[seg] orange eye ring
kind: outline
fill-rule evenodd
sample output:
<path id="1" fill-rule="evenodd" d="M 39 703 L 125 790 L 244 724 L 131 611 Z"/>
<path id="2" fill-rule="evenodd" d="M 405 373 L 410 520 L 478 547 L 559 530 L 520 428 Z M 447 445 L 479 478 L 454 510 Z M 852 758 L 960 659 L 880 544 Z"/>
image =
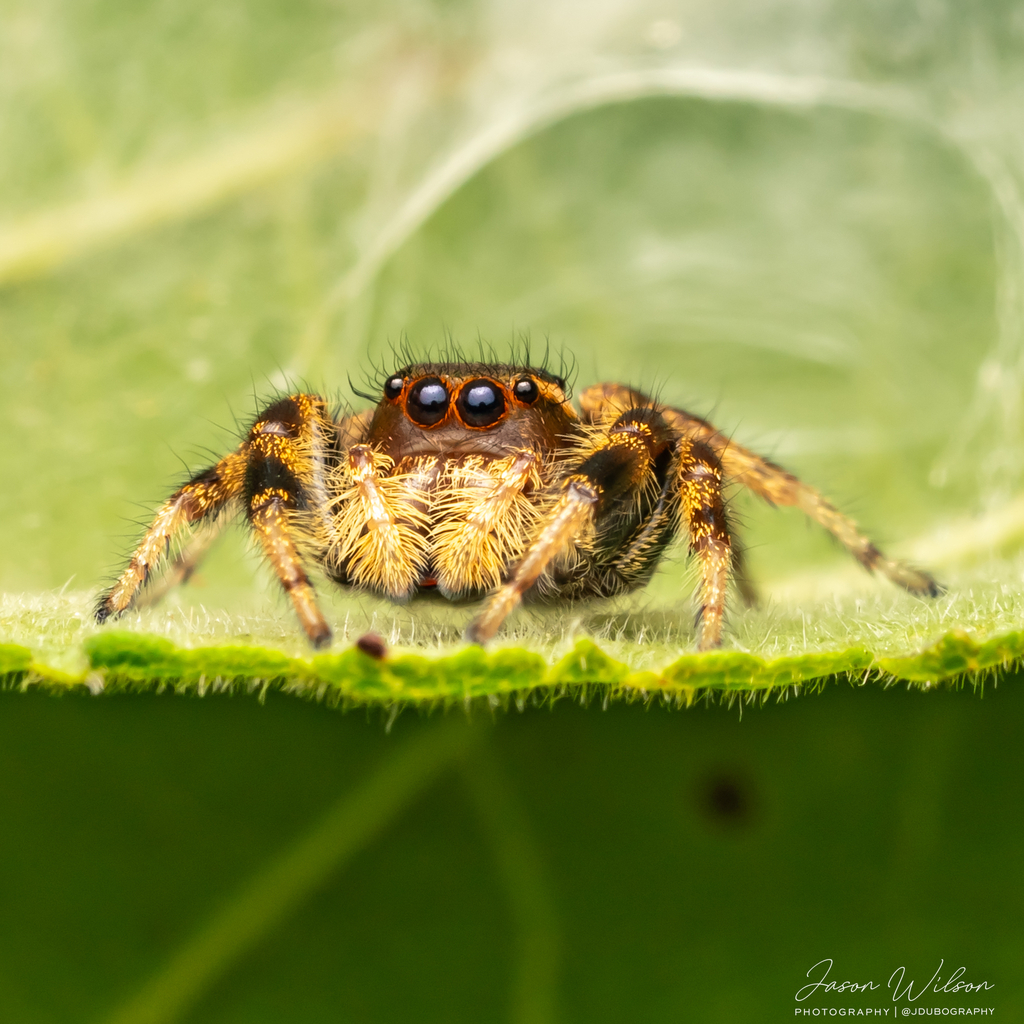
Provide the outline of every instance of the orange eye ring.
<path id="1" fill-rule="evenodd" d="M 418 426 L 429 428 L 438 426 L 446 419 L 451 403 L 451 397 L 448 386 L 441 378 L 434 376 L 427 376 L 419 379 L 409 388 L 405 403 L 405 412 L 407 417 Z"/>
<path id="2" fill-rule="evenodd" d="M 468 430 L 485 431 L 493 428 L 506 419 L 512 406 L 533 405 L 541 395 L 535 378 L 520 376 L 510 384 L 488 377 L 475 377 L 469 380 L 434 374 L 410 378 L 396 373 L 384 383 L 384 398 L 401 408 L 407 419 L 421 429 L 435 429 L 447 423 L 453 415 L 458 424 Z"/>
<path id="3" fill-rule="evenodd" d="M 460 387 L 455 403 L 456 415 L 462 425 L 470 429 L 484 430 L 493 427 L 503 420 L 507 414 L 507 398 L 505 390 L 500 384 L 493 380 L 481 377 L 468 381 Z"/>

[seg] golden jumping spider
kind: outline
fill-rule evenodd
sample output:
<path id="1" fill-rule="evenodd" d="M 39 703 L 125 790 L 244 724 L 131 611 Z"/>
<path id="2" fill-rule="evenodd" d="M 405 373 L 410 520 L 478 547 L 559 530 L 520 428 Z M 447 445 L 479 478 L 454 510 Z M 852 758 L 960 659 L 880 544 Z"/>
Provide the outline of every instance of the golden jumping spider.
<path id="1" fill-rule="evenodd" d="M 788 472 L 732 441 L 706 421 L 618 384 L 599 384 L 583 390 L 575 410 L 563 379 L 541 368 L 490 363 L 441 362 L 410 365 L 385 378 L 377 408 L 334 419 L 322 397 L 300 393 L 276 401 L 261 414 L 237 449 L 186 483 L 161 506 L 124 572 L 100 600 L 95 615 L 101 621 L 130 609 L 175 535 L 188 526 L 203 525 L 166 573 L 165 584 L 187 579 L 228 514 L 242 510 L 314 646 L 328 645 L 332 633 L 316 602 L 306 567 L 316 565 L 337 584 L 374 591 L 398 602 L 431 590 L 449 599 L 483 597 L 484 605 L 465 633 L 470 641 L 488 642 L 524 597 L 573 598 L 614 596 L 646 584 L 676 533 L 684 532 L 700 564 L 700 650 L 720 646 L 729 574 L 749 594 L 723 503 L 722 484 L 732 479 L 776 505 L 795 506 L 834 534 L 859 562 L 916 595 L 936 596 L 940 589 L 928 573 L 885 557 L 848 517 Z"/>

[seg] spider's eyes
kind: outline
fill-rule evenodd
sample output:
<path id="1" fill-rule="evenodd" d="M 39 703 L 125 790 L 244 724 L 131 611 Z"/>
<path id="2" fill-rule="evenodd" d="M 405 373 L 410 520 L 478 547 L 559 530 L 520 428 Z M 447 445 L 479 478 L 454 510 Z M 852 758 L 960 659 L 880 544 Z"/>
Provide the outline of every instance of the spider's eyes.
<path id="1" fill-rule="evenodd" d="M 535 381 L 529 377 L 522 377 L 514 384 L 514 392 L 517 399 L 525 404 L 532 404 L 539 396 L 539 389 Z"/>
<path id="2" fill-rule="evenodd" d="M 426 377 L 417 382 L 409 393 L 406 405 L 406 413 L 413 421 L 422 426 L 432 426 L 438 423 L 445 417 L 449 402 L 449 394 L 442 381 L 435 377 Z"/>
<path id="3" fill-rule="evenodd" d="M 485 379 L 477 379 L 469 382 L 462 387 L 457 400 L 459 415 L 465 425 L 472 427 L 487 427 L 501 419 L 505 411 L 505 401 L 502 391 L 492 382 Z"/>
<path id="4" fill-rule="evenodd" d="M 384 392 L 386 398 L 393 400 L 399 397 L 404 385 L 404 378 L 400 376 L 396 376 L 391 378 L 385 383 Z"/>

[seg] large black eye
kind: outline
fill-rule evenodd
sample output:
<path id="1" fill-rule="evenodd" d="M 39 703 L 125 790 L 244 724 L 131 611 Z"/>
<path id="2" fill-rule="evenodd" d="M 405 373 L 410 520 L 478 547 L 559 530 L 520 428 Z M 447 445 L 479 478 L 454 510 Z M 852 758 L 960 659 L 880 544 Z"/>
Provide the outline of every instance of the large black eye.
<path id="1" fill-rule="evenodd" d="M 535 381 L 529 377 L 522 377 L 514 384 L 514 392 L 517 399 L 526 404 L 532 404 L 539 396 L 539 390 Z"/>
<path id="2" fill-rule="evenodd" d="M 407 415 L 415 422 L 423 426 L 432 426 L 441 421 L 446 414 L 449 402 L 448 392 L 441 380 L 435 377 L 427 377 L 416 383 L 409 393 L 406 405 Z"/>
<path id="3" fill-rule="evenodd" d="M 493 382 L 483 379 L 478 379 L 469 382 L 462 387 L 457 401 L 460 417 L 466 425 L 473 427 L 485 427 L 494 424 L 503 416 L 505 409 L 505 400 L 502 392 Z"/>
<path id="4" fill-rule="evenodd" d="M 384 386 L 384 393 L 386 398 L 393 400 L 399 397 L 404 385 L 404 378 L 400 376 L 396 376 L 389 379 Z"/>

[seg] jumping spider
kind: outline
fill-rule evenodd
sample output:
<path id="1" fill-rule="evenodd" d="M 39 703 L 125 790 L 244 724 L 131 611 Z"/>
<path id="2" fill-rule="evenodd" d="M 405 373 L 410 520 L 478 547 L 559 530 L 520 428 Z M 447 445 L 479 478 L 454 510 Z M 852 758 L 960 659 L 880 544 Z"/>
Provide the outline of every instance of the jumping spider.
<path id="1" fill-rule="evenodd" d="M 165 586 L 188 578 L 228 513 L 242 509 L 312 643 L 316 648 L 330 643 L 332 633 L 317 604 L 305 566 L 316 564 L 333 582 L 377 592 L 398 602 L 431 590 L 449 599 L 485 597 L 483 608 L 466 630 L 467 640 L 483 643 L 491 639 L 525 595 L 566 599 L 620 594 L 646 584 L 676 533 L 684 530 L 700 565 L 700 650 L 720 646 L 728 580 L 732 572 L 746 594 L 740 548 L 732 541 L 722 495 L 723 480 L 734 480 L 775 505 L 795 506 L 831 532 L 867 570 L 877 570 L 915 595 L 936 596 L 940 588 L 927 572 L 885 557 L 848 517 L 792 475 L 727 438 L 706 421 L 618 384 L 598 384 L 583 391 L 575 411 L 564 379 L 537 367 L 464 362 L 411 364 L 386 378 L 377 408 L 334 419 L 321 396 L 299 393 L 276 401 L 260 415 L 238 448 L 185 484 L 161 506 L 124 572 L 103 596 L 95 612 L 100 622 L 129 610 L 174 536 L 187 526 L 203 525 L 168 570 Z"/>

